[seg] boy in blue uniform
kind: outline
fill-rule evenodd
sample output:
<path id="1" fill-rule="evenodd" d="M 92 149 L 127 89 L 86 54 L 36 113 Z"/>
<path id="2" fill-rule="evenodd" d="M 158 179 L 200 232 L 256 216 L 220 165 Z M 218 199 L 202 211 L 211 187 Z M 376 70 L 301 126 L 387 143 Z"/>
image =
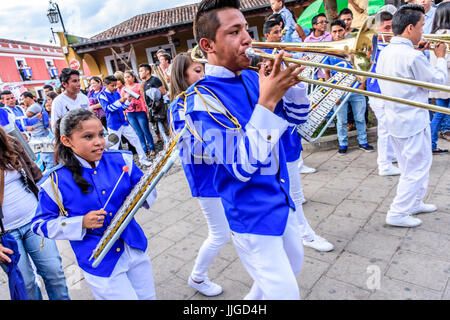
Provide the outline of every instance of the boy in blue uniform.
<path id="1" fill-rule="evenodd" d="M 195 37 L 208 60 L 205 69 L 206 76 L 188 89 L 186 121 L 198 134 L 208 155 L 215 161 L 214 186 L 221 198 L 230 227 L 234 244 L 242 262 L 254 281 L 252 288 L 246 299 L 300 299 L 300 294 L 296 278 L 302 264 L 303 252 L 294 204 L 289 194 L 289 179 L 284 148 L 279 140 L 288 127 L 290 122 L 299 123 L 302 113 L 295 101 L 287 98 L 281 101 L 287 90 L 299 82 L 298 76 L 302 69 L 295 66 L 288 67 L 285 71 L 280 69 L 282 54 L 277 57 L 272 72 L 266 76 L 264 65 L 259 74 L 247 69 L 251 61 L 245 54 L 245 50 L 251 46 L 251 39 L 247 31 L 248 25 L 239 8 L 239 0 L 202 0 L 194 22 Z M 296 97 L 295 89 L 290 97 Z"/>
<path id="2" fill-rule="evenodd" d="M 40 121 L 35 117 L 28 119 L 23 109 L 15 104 L 16 103 L 16 99 L 13 93 L 8 90 L 6 90 L 0 93 L 1 99 L 4 104 L 3 110 L 7 111 L 10 114 L 14 116 L 17 127 L 22 132 L 33 131 L 33 125 L 37 124 Z"/>
<path id="3" fill-rule="evenodd" d="M 118 149 L 121 137 L 123 134 L 135 148 L 139 158 L 140 165 L 148 166 L 151 164 L 148 160 L 137 135 L 133 128 L 129 124 L 125 117 L 123 110 L 127 109 L 130 104 L 130 100 L 126 97 L 121 97 L 117 89 L 117 79 L 113 76 L 107 76 L 104 80 L 105 89 L 99 94 L 98 99 L 102 107 L 106 114 L 107 124 L 108 130 L 110 134 L 113 133 L 119 137 L 119 141 L 110 149 Z"/>
<path id="4" fill-rule="evenodd" d="M 83 274 L 96 299 L 156 299 L 150 259 L 146 253 L 147 240 L 142 229 L 133 218 L 97 268 L 92 267 L 89 257 L 125 199 L 139 180 L 143 174 L 133 162 L 132 153 L 117 151 L 105 151 L 105 142 L 102 124 L 92 112 L 82 109 L 70 110 L 57 124 L 55 153 L 58 164 L 40 181 L 39 205 L 32 221 L 32 229 L 36 234 L 52 239 L 69 240 Z M 147 199 L 147 205 L 151 205 L 156 197 L 156 192 L 152 192 Z M 120 178 L 120 183 L 114 187 Z M 128 170 L 123 169 L 127 166 Z"/>

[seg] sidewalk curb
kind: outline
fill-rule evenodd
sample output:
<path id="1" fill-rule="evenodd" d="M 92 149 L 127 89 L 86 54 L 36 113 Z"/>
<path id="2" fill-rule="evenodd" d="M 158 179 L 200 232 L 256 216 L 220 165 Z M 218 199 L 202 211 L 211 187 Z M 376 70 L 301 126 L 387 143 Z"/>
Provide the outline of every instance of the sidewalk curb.
<path id="1" fill-rule="evenodd" d="M 304 140 L 302 140 L 303 151 L 308 152 L 326 151 L 329 150 L 338 149 L 339 145 L 337 137 L 337 134 L 328 136 L 322 137 L 317 141 L 313 143 L 310 143 Z M 348 147 L 350 148 L 359 146 L 357 139 L 357 132 L 358 131 L 354 130 L 348 133 L 349 143 Z M 367 129 L 367 137 L 369 143 L 373 143 L 377 141 L 377 127 L 372 127 Z"/>

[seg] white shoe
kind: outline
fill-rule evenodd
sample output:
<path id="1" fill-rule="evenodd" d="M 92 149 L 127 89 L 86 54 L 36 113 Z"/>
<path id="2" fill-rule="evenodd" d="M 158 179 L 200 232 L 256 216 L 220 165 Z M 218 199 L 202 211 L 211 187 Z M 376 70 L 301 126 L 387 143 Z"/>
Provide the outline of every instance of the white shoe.
<path id="1" fill-rule="evenodd" d="M 397 167 L 393 165 L 388 168 L 390 169 L 384 170 L 380 170 L 378 171 L 380 176 L 389 176 L 400 175 L 401 173 L 400 169 Z"/>
<path id="2" fill-rule="evenodd" d="M 426 204 L 422 202 L 420 202 L 422 203 L 409 214 L 414 215 L 420 213 L 428 213 L 433 212 L 437 210 L 437 206 L 432 204 Z"/>
<path id="3" fill-rule="evenodd" d="M 386 223 L 393 226 L 404 227 L 414 227 L 418 226 L 422 224 L 422 221 L 409 215 L 405 215 L 407 216 L 395 217 L 386 217 Z"/>
<path id="4" fill-rule="evenodd" d="M 222 287 L 212 282 L 207 278 L 206 278 L 200 283 L 195 283 L 191 277 L 189 277 L 188 284 L 194 289 L 206 296 L 216 296 L 222 293 Z"/>
<path id="5" fill-rule="evenodd" d="M 300 201 L 302 201 L 302 204 L 304 204 L 308 201 L 304 198 Z"/>
<path id="6" fill-rule="evenodd" d="M 334 248 L 333 244 L 332 244 L 325 239 L 317 235 L 315 235 L 313 240 L 311 241 L 309 241 L 303 240 L 303 245 L 314 249 L 321 252 L 327 252 L 333 250 Z"/>
<path id="7" fill-rule="evenodd" d="M 139 163 L 144 166 L 148 166 L 147 167 L 151 166 L 152 163 L 149 161 L 145 159 L 141 159 L 140 161 L 139 159 Z"/>
<path id="8" fill-rule="evenodd" d="M 317 170 L 314 168 L 309 167 L 304 164 L 299 168 L 301 174 L 315 173 Z"/>

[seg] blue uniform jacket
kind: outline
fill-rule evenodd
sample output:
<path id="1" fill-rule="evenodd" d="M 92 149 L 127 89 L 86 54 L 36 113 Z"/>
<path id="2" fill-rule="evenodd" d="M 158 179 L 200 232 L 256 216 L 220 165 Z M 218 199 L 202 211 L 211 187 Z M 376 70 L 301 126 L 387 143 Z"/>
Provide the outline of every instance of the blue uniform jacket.
<path id="1" fill-rule="evenodd" d="M 143 231 L 134 218 L 128 225 L 97 268 L 92 268 L 92 261 L 88 261 L 94 249 L 113 218 L 127 196 L 143 174 L 133 162 L 131 153 L 120 151 L 111 150 L 105 152 L 95 168 L 88 168 L 82 167 L 82 175 L 92 187 L 91 192 L 84 194 L 72 178 L 72 173 L 62 165 L 55 166 L 40 182 L 39 203 L 35 216 L 32 221 L 32 229 L 34 233 L 52 239 L 65 239 L 69 240 L 81 269 L 95 276 L 109 277 L 123 252 L 125 242 L 129 246 L 144 251 L 147 247 L 147 240 Z M 105 209 L 107 213 L 102 227 L 97 229 L 81 229 L 82 217 L 92 210 L 99 210 L 103 207 L 120 176 L 125 165 L 131 169 L 123 177 Z M 60 199 L 69 216 L 60 215 L 60 210 L 55 199 L 55 194 L 51 185 L 50 174 L 55 178 L 56 173 L 58 183 L 57 188 Z"/>
<path id="2" fill-rule="evenodd" d="M 215 190 L 213 183 L 214 174 L 215 170 L 209 158 L 209 163 L 205 163 L 203 156 L 196 158 L 193 155 L 193 151 L 196 145 L 200 143 L 188 130 L 182 139 L 182 141 L 179 145 L 181 150 L 180 154 L 180 158 L 182 162 L 182 166 L 186 176 L 193 197 L 219 197 L 218 193 Z M 185 118 L 184 99 L 178 96 L 170 105 L 168 111 L 168 117 L 172 131 L 177 134 L 185 125 Z"/>

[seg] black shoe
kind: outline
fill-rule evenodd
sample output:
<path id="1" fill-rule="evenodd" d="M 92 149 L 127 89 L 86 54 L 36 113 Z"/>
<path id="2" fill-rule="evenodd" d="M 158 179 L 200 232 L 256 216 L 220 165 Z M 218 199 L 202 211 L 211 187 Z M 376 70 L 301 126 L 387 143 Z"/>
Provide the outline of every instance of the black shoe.
<path id="1" fill-rule="evenodd" d="M 370 145 L 368 143 L 361 145 L 360 143 L 359 147 L 360 149 L 365 151 L 366 152 L 372 152 L 374 151 L 374 147 Z"/>
<path id="2" fill-rule="evenodd" d="M 346 146 L 340 146 L 338 152 L 340 154 L 345 154 L 347 151 L 348 147 Z"/>
<path id="3" fill-rule="evenodd" d="M 438 149 L 433 149 L 432 152 L 434 154 L 439 154 L 446 153 L 450 152 L 446 149 L 436 148 Z"/>

